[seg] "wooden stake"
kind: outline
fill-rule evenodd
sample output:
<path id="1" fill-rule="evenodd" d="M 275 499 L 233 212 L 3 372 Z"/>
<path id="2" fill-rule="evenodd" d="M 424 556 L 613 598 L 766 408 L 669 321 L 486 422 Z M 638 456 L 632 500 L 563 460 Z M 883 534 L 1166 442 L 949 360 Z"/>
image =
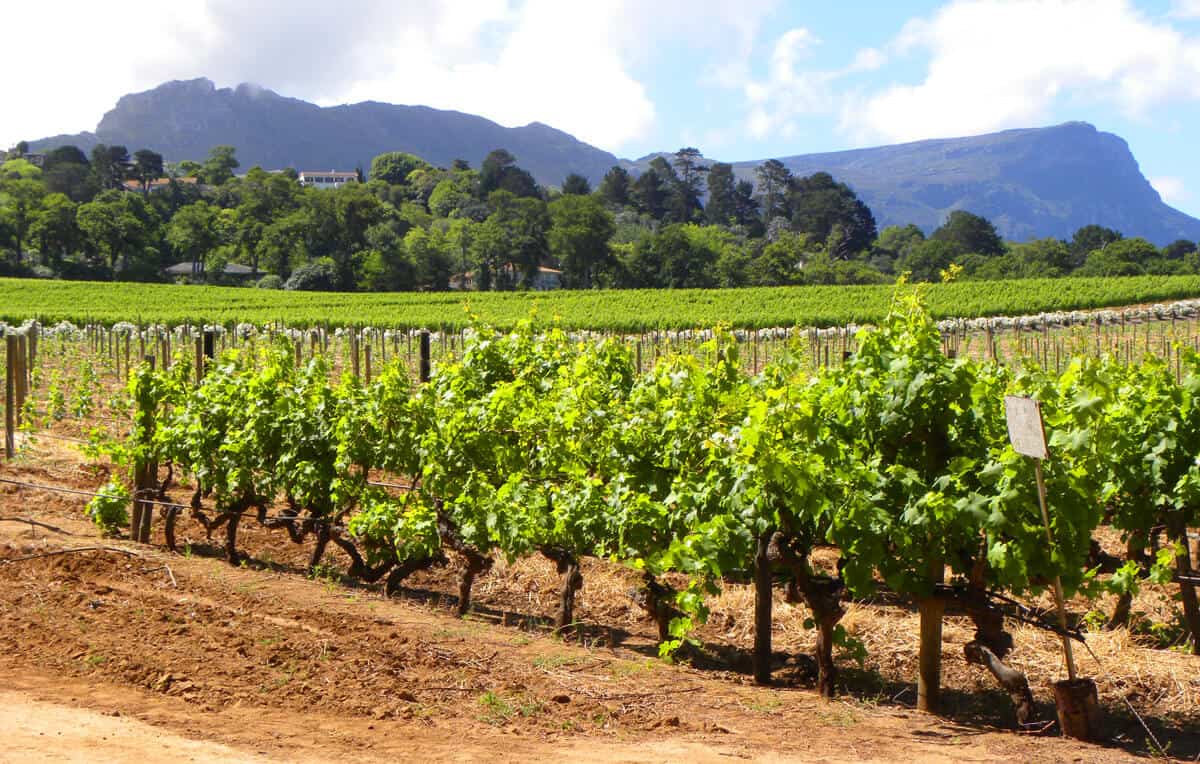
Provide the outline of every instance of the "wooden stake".
<path id="1" fill-rule="evenodd" d="M 754 679 L 757 684 L 766 685 L 771 683 L 772 579 L 770 563 L 768 558 L 769 534 L 764 533 L 758 536 L 755 560 L 755 633 L 753 663 Z"/>
<path id="2" fill-rule="evenodd" d="M 1053 537 L 1048 513 L 1045 487 L 1042 468 L 1042 460 L 1035 458 L 1035 470 L 1040 508 L 1044 523 L 1048 545 L 1053 548 Z M 1064 599 L 1060 576 L 1056 575 L 1054 579 L 1054 593 L 1057 615 L 1060 627 L 1066 632 L 1067 624 Z M 1069 681 L 1076 681 L 1077 675 L 1071 640 L 1064 632 L 1061 637 L 1068 670 Z"/>
<path id="3" fill-rule="evenodd" d="M 945 603 L 943 599 L 935 595 L 921 599 L 918 605 L 920 620 L 918 694 L 917 706 L 920 711 L 936 712 L 940 702 L 940 677 L 942 630 Z M 944 565 L 940 559 L 931 560 L 929 573 L 931 584 L 941 584 L 944 580 Z"/>
<path id="4" fill-rule="evenodd" d="M 425 383 L 429 381 L 431 374 L 430 343 L 430 334 L 427 330 L 423 330 L 420 335 L 419 350 L 419 381 Z"/>
<path id="5" fill-rule="evenodd" d="M 15 391 L 16 355 L 18 351 L 17 337 L 9 333 L 6 337 L 5 431 L 5 453 L 6 459 L 11 460 L 15 455 Z"/>

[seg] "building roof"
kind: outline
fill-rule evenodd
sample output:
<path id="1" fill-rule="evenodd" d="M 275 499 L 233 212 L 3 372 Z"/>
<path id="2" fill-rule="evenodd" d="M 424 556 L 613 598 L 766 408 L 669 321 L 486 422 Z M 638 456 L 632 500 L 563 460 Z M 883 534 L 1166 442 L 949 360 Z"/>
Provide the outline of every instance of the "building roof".
<path id="1" fill-rule="evenodd" d="M 306 170 L 298 172 L 300 176 L 326 176 L 352 178 L 357 178 L 357 172 L 353 171 L 346 172 L 330 170 L 330 171 Z"/>
<path id="2" fill-rule="evenodd" d="M 193 275 L 193 264 L 189 261 L 184 261 L 165 268 L 164 272 L 169 275 Z M 236 263 L 226 263 L 223 272 L 228 275 L 251 275 L 255 272 L 251 267 Z M 260 275 L 264 272 L 259 271 Z"/>
<path id="3" fill-rule="evenodd" d="M 149 190 L 157 190 L 168 186 L 172 180 L 171 178 L 159 178 L 152 180 L 149 184 Z M 142 187 L 141 181 L 134 179 L 123 181 L 123 185 L 127 190 L 134 191 L 140 191 Z M 184 184 L 197 184 L 199 180 L 195 177 L 181 177 L 172 179 L 176 182 Z"/>

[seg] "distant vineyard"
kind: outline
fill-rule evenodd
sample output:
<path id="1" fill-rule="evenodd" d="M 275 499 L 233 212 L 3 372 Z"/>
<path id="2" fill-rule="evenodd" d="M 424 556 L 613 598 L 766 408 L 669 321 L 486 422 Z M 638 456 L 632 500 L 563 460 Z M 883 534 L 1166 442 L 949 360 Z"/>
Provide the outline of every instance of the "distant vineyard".
<path id="1" fill-rule="evenodd" d="M 888 286 L 818 286 L 707 290 L 649 290 L 463 293 L 348 293 L 292 292 L 239 288 L 7 279 L 0 279 L 0 320 L 19 322 L 33 317 L 47 323 L 59 321 L 113 323 L 121 321 L 170 324 L 193 323 L 279 322 L 291 326 L 359 324 L 396 328 L 460 328 L 479 322 L 507 329 L 534 312 L 541 320 L 558 321 L 563 328 L 624 331 L 728 325 L 739 328 L 795 326 L 838 326 L 881 321 L 887 313 L 893 289 Z M 927 298 L 931 314 L 936 318 L 1023 314 L 1128 305 L 1200 296 L 1200 276 L 1146 276 L 1142 277 L 976 282 L 962 282 L 931 286 Z"/>

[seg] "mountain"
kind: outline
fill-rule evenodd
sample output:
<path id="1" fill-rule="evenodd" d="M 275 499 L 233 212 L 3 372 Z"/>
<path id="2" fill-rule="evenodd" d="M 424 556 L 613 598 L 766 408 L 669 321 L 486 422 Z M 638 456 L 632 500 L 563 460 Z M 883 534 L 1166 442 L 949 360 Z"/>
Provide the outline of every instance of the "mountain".
<path id="1" fill-rule="evenodd" d="M 938 226 L 953 209 L 965 209 L 990 219 L 1005 238 L 1018 241 L 1048 236 L 1067 238 L 1082 225 L 1098 224 L 1163 245 L 1178 239 L 1200 240 L 1200 221 L 1165 204 L 1141 171 L 1125 140 L 1086 123 L 1072 122 L 1052 127 L 1012 130 L 974 137 L 927 141 L 833 153 L 794 156 L 781 159 L 795 175 L 808 175 L 821 170 L 850 185 L 873 211 L 880 226 L 914 223 L 929 231 Z M 734 169 L 740 176 L 751 177 L 758 162 L 738 162 Z"/>
<path id="2" fill-rule="evenodd" d="M 1005 238 L 1018 241 L 1047 236 L 1067 238 L 1080 227 L 1094 222 L 1162 245 L 1178 239 L 1200 240 L 1200 221 L 1166 205 L 1141 172 L 1125 140 L 1085 123 L 1074 122 L 1052 127 L 1012 130 L 986 135 L 781 158 L 795 175 L 825 171 L 851 186 L 873 211 L 880 226 L 914 223 L 931 232 L 955 209 L 965 209 L 990 219 Z M 625 161 L 540 122 L 512 129 L 464 112 L 370 102 L 324 108 L 252 85 L 218 89 L 209 79 L 169 82 L 151 90 L 122 97 L 93 132 L 32 141 L 34 151 L 72 143 L 87 151 L 98 142 L 155 149 L 169 161 L 204 158 L 215 144 L 235 145 L 243 168 L 365 169 L 375 155 L 386 151 L 405 150 L 443 167 L 460 157 L 477 166 L 491 149 L 506 148 L 543 184 L 558 185 L 570 172 L 580 173 L 595 183 L 617 162 L 637 173 L 656 155 Z M 738 176 L 752 180 L 760 160 L 733 163 Z"/>
<path id="3" fill-rule="evenodd" d="M 218 89 L 211 80 L 171 81 L 149 91 L 123 96 L 114 108 L 104 115 L 94 133 L 56 136 L 30 143 L 34 152 L 70 143 L 88 151 L 98 143 L 125 145 L 131 151 L 146 147 L 162 153 L 166 161 L 202 160 L 214 145 L 234 145 L 243 168 L 259 165 L 267 169 L 291 167 L 301 170 L 350 170 L 360 166 L 367 171 L 372 157 L 387 151 L 409 151 L 441 167 L 460 157 L 477 167 L 491 150 L 505 147 L 540 183 L 558 185 L 571 171 L 597 180 L 618 161 L 613 155 L 582 142 L 564 132 L 537 122 L 521 127 L 506 128 L 481 117 L 453 111 L 370 102 L 324 108 L 250 84 Z"/>
<path id="4" fill-rule="evenodd" d="M 1069 238 L 1080 227 L 1094 223 L 1119 230 L 1127 236 L 1141 236 L 1161 246 L 1179 239 L 1200 240 L 1200 221 L 1165 204 L 1142 173 L 1125 140 L 1080 121 L 1051 127 L 1010 130 L 981 136 L 934 140 L 829 153 L 790 156 L 779 158 L 794 175 L 805 176 L 822 171 L 849 185 L 872 210 L 880 227 L 915 223 L 928 233 L 940 225 L 952 210 L 963 209 L 989 218 L 1004 238 L 1016 241 L 1045 237 Z M 764 160 L 733 162 L 737 177 L 754 181 L 755 170 Z M 670 154 L 653 154 L 622 165 L 634 173 L 644 170 L 657 155 L 670 159 Z"/>

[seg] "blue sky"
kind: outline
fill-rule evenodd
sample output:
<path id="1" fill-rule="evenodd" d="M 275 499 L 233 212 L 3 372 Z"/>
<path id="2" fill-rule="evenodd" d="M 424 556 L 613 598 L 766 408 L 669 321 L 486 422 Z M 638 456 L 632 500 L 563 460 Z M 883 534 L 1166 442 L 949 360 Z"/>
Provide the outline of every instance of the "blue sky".
<path id="1" fill-rule="evenodd" d="M 626 158 L 693 145 L 715 159 L 754 159 L 1083 120 L 1126 138 L 1147 175 L 1171 205 L 1200 216 L 1200 153 L 1194 149 L 1200 116 L 1200 0 L 924 0 L 917 2 L 774 0 L 352 0 L 337 4 L 321 0 L 112 0 L 102 3 L 43 0 L 29 12 L 73 22 L 57 26 L 53 49 L 39 35 L 11 35 L 0 51 L 2 71 L 30 73 L 6 82 L 8 108 L 0 117 L 0 143 L 92 128 L 119 96 L 173 79 L 207 76 L 223 87 L 251 81 L 288 95 L 328 105 L 369 99 L 465 110 L 511 125 L 543 121 Z M 113 56 L 112 39 L 129 40 Z"/>

